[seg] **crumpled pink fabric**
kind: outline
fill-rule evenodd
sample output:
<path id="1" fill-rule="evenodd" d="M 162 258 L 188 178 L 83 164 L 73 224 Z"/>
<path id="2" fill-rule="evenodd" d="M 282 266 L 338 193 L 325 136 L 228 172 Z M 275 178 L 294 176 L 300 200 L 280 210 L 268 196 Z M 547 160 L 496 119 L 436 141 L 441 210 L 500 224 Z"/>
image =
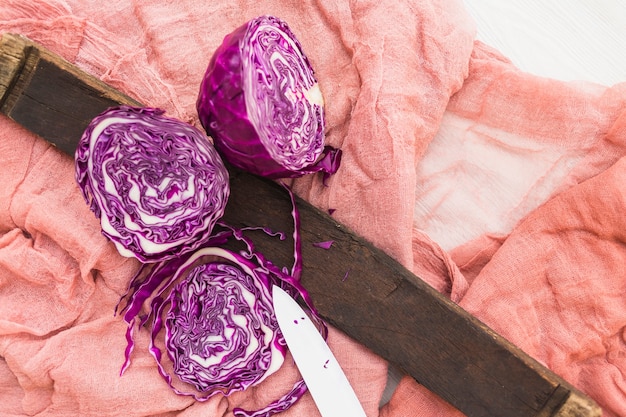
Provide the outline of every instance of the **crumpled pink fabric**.
<path id="1" fill-rule="evenodd" d="M 197 88 L 211 55 L 227 33 L 258 14 L 273 14 L 287 21 L 300 40 L 315 69 L 326 103 L 328 143 L 344 150 L 343 166 L 325 188 L 317 176 L 295 180 L 295 191 L 322 209 L 334 208 L 334 217 L 376 244 L 447 296 L 596 400 L 608 416 L 626 415 L 626 298 L 624 224 L 626 160 L 626 83 L 611 86 L 560 82 L 521 72 L 498 52 L 474 40 L 474 24 L 458 0 L 252 2 L 177 2 L 46 0 L 4 0 L 0 5 L 0 32 L 23 33 L 147 105 L 164 108 L 170 116 L 198 125 L 195 107 Z M 125 343 L 123 322 L 112 311 L 138 264 L 120 256 L 104 237 L 74 183 L 72 160 L 5 117 L 0 117 L 0 414 L 4 416 L 232 416 L 233 407 L 260 408 L 286 391 L 299 376 L 289 357 L 281 370 L 253 389 L 200 403 L 173 394 L 158 374 L 142 333 L 129 370 L 119 377 Z M 390 402 L 378 409 L 387 374 L 386 362 L 333 328 L 328 340 L 369 416 L 452 416 L 461 414 L 409 377 L 403 378 Z M 319 416 L 308 394 L 283 416 Z"/>

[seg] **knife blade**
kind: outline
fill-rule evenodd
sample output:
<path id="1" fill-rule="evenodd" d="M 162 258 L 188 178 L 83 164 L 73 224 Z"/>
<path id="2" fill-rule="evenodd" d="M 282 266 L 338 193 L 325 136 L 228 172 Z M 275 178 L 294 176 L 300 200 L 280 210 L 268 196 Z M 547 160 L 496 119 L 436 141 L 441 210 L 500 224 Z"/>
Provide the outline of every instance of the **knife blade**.
<path id="1" fill-rule="evenodd" d="M 297 198 L 301 222 L 303 271 L 301 281 L 311 296 L 319 313 L 325 320 L 391 363 L 467 415 L 473 417 L 599 417 L 603 412 L 594 401 L 434 289 L 387 254 L 304 200 Z M 0 112 L 72 156 L 82 132 L 93 118 L 112 105 L 127 104 L 136 106 L 141 104 L 36 43 L 19 35 L 3 34 L 0 40 Z M 287 231 L 293 226 L 291 201 L 284 189 L 274 182 L 236 170 L 231 170 L 231 193 L 223 220 L 234 227 L 262 226 L 272 230 Z M 279 243 L 261 234 L 254 239 L 255 247 L 278 265 L 290 265 L 293 261 L 293 247 L 289 239 Z M 318 249 L 314 243 L 333 240 L 330 250 Z"/>
<path id="2" fill-rule="evenodd" d="M 323 417 L 339 416 L 348 417 L 362 417 L 366 415 L 355 393 L 337 360 L 316 327 L 303 309 L 299 306 L 295 300 L 279 287 L 274 285 L 272 289 L 273 304 L 278 324 L 293 358 L 307 386 L 318 409 Z"/>

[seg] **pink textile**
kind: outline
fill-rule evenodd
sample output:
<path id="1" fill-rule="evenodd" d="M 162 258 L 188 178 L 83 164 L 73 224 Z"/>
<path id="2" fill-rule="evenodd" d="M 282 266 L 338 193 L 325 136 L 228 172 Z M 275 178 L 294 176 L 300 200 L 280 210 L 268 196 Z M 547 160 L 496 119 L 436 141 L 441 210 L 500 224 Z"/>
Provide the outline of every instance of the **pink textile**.
<path id="1" fill-rule="evenodd" d="M 198 85 L 213 51 L 228 32 L 256 15 L 273 14 L 286 20 L 301 42 L 316 71 L 326 103 L 328 143 L 344 149 L 343 166 L 324 188 L 317 176 L 294 181 L 295 191 L 322 209 L 335 208 L 335 217 L 376 244 L 487 324 L 598 401 L 607 416 L 626 415 L 626 227 L 624 213 L 626 206 L 626 83 L 610 86 L 560 82 L 522 73 L 496 51 L 474 40 L 474 26 L 459 0 L 347 1 L 341 0 L 289 2 L 274 1 L 152 2 L 136 0 L 4 0 L 0 5 L 0 32 L 23 33 L 147 105 L 164 108 L 168 114 L 197 125 L 195 106 Z M 233 407 L 262 407 L 290 388 L 298 373 L 288 358 L 284 367 L 262 384 L 248 391 L 199 403 L 171 394 L 141 341 L 125 376 L 119 377 L 125 343 L 123 322 L 111 312 L 138 264 L 120 256 L 104 237 L 73 181 L 73 161 L 6 118 L 0 117 L 0 414 L 4 416 L 126 415 L 131 416 L 232 416 Z M 408 377 L 403 379 L 390 402 L 379 410 L 378 405 L 386 381 L 386 362 L 333 329 L 328 340 L 351 381 L 369 416 L 452 416 L 461 414 Z M 308 395 L 283 416 L 318 416 Z"/>

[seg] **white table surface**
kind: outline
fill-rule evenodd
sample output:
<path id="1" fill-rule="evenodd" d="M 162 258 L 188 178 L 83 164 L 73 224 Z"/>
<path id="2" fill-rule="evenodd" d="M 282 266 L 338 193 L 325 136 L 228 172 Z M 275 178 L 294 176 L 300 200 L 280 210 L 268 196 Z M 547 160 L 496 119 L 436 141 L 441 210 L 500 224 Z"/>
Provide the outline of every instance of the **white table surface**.
<path id="1" fill-rule="evenodd" d="M 475 19 L 478 31 L 477 38 L 500 51 L 521 69 L 539 75 L 568 81 L 581 80 L 596 82 L 608 86 L 621 82 L 626 82 L 626 1 L 622 0 L 464 0 L 467 10 Z"/>

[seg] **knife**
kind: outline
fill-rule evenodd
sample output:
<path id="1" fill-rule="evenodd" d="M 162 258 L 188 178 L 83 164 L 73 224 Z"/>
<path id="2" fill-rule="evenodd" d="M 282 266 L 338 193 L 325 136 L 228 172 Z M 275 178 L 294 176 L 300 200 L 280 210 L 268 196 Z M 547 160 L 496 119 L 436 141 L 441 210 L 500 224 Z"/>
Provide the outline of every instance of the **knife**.
<path id="1" fill-rule="evenodd" d="M 340 416 L 347 417 L 365 417 L 366 415 L 359 401 L 348 380 L 335 357 L 316 327 L 305 312 L 294 299 L 275 284 L 272 289 L 273 304 L 277 321 L 293 358 L 322 417 Z"/>
<path id="2" fill-rule="evenodd" d="M 600 407 L 590 398 L 424 282 L 385 253 L 329 216 L 301 199 L 297 199 L 301 222 L 303 271 L 301 281 L 309 293 L 319 313 L 325 320 L 397 367 L 469 417 L 596 417 L 602 414 Z M 71 156 L 83 131 L 94 117 L 111 106 L 120 104 L 141 105 L 137 102 L 38 44 L 18 35 L 4 34 L 0 39 L 0 112 L 40 136 Z M 237 170 L 231 170 L 231 193 L 223 220 L 235 227 L 264 226 L 272 230 L 289 231 L 293 225 L 291 201 L 283 188 L 275 183 Z M 294 259 L 292 241 L 278 242 L 261 234 L 255 238 L 255 247 L 277 265 L 290 265 Z M 331 240 L 335 242 L 329 250 L 317 249 L 313 243 Z"/>

